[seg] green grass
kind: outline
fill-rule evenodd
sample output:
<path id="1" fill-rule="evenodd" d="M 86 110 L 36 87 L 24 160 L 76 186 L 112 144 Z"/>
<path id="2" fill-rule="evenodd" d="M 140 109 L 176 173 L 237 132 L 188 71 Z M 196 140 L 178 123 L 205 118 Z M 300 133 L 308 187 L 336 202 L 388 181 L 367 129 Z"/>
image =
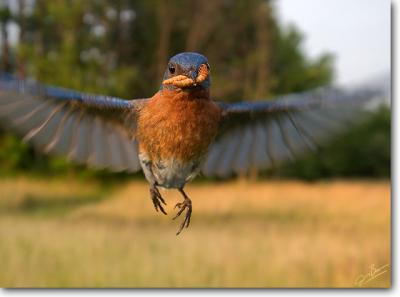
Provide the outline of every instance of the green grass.
<path id="1" fill-rule="evenodd" d="M 181 199 L 177 192 L 162 192 L 168 203 L 168 217 L 155 212 L 149 198 L 146 183 L 137 181 L 112 188 L 93 183 L 81 183 L 68 180 L 46 180 L 26 178 L 0 180 L 0 285 L 4 287 L 353 287 L 358 276 L 368 273 L 371 265 L 381 266 L 390 263 L 390 184 L 386 181 L 334 181 L 308 184 L 294 181 L 278 182 L 233 182 L 217 184 L 196 184 L 188 186 L 187 191 L 192 198 L 194 210 L 191 226 L 179 236 L 174 236 L 179 222 L 171 220 L 175 203 Z M 369 282 L 365 286 L 390 287 L 390 271 Z"/>

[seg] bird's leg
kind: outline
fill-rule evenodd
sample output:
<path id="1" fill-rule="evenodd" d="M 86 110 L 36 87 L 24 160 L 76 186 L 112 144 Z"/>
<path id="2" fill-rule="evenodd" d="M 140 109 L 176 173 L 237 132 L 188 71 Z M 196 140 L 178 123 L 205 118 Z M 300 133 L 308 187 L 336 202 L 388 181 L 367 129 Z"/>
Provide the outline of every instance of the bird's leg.
<path id="1" fill-rule="evenodd" d="M 185 216 L 185 218 L 178 231 L 176 235 L 179 235 L 185 226 L 187 228 L 189 225 L 192 212 L 192 203 L 190 199 L 186 194 L 182 188 L 178 189 L 183 196 L 184 197 L 184 201 L 176 204 L 175 208 L 179 208 L 179 210 L 175 217 L 173 218 L 174 220 L 181 215 L 184 210 L 187 209 Z"/>
<path id="2" fill-rule="evenodd" d="M 166 215 L 167 214 L 164 209 L 162 205 L 162 204 L 166 205 L 166 203 L 164 199 L 162 197 L 158 189 L 154 183 L 150 188 L 150 193 L 152 201 L 157 212 L 159 210 Z"/>

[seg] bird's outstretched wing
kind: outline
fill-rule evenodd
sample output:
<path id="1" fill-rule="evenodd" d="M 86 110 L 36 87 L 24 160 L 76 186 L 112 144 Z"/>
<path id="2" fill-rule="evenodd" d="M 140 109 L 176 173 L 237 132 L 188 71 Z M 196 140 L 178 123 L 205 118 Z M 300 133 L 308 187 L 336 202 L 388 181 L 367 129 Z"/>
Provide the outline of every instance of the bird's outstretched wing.
<path id="1" fill-rule="evenodd" d="M 136 114 L 147 99 L 127 100 L 111 97 L 87 94 L 61 88 L 43 85 L 33 81 L 15 79 L 11 75 L 2 74 L 0 78 L 0 123 L 24 137 L 25 141 L 31 141 L 35 147 L 46 153 L 64 154 L 74 161 L 80 163 L 85 163 L 98 168 L 108 168 L 114 171 L 128 171 L 133 172 L 140 169 L 137 151 L 137 144 L 135 139 L 136 121 Z"/>
<path id="2" fill-rule="evenodd" d="M 220 103 L 223 113 L 221 127 L 219 134 L 215 142 L 211 147 L 202 171 L 207 176 L 215 176 L 225 177 L 235 173 L 245 173 L 252 169 L 259 169 L 266 168 L 283 161 L 294 158 L 308 149 L 316 149 L 326 138 L 355 121 L 365 108 L 366 103 L 379 99 L 384 95 L 380 88 L 359 88 L 353 89 L 321 88 L 312 91 L 284 96 L 275 100 L 256 102 L 244 102 L 229 104 Z"/>

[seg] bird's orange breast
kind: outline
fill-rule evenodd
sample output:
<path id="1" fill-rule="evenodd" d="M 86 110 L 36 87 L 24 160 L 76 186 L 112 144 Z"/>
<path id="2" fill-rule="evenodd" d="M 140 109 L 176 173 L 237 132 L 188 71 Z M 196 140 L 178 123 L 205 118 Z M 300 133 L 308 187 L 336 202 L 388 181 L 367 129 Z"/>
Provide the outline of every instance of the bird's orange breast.
<path id="1" fill-rule="evenodd" d="M 196 96 L 183 91 L 163 90 L 157 93 L 142 109 L 138 118 L 137 137 L 140 152 L 144 152 L 152 161 L 173 159 L 184 162 L 202 157 L 207 151 L 209 146 L 214 139 L 217 133 L 221 116 L 220 108 L 212 101 L 205 96 L 202 98 L 201 93 Z"/>

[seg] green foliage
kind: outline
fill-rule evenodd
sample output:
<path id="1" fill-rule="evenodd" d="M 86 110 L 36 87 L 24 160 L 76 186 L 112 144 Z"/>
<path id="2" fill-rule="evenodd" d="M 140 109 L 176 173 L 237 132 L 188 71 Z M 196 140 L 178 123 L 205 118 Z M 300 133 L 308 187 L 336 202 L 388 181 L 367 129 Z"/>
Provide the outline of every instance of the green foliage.
<path id="1" fill-rule="evenodd" d="M 11 13 L 9 9 L 7 8 L 9 7 L 0 7 L 0 24 L 4 24 L 8 22 L 11 18 Z"/>
<path id="2" fill-rule="evenodd" d="M 209 1 L 205 2 L 174 0 L 166 3 L 159 1 L 71 1 L 38 1 L 32 14 L 18 18 L 22 33 L 22 39 L 19 48 L 19 58 L 23 60 L 26 74 L 46 82 L 87 91 L 102 93 L 128 98 L 150 96 L 156 91 L 160 83 L 168 58 L 178 52 L 187 51 L 195 51 L 203 53 L 209 58 L 213 73 L 213 93 L 216 99 L 228 101 L 265 98 L 271 95 L 304 90 L 329 83 L 332 76 L 332 59 L 327 55 L 315 60 L 309 59 L 301 50 L 303 36 L 293 27 L 286 29 L 279 28 L 271 6 L 263 0 L 243 1 Z"/>
<path id="3" fill-rule="evenodd" d="M 4 173 L 11 172 L 18 168 L 24 169 L 33 161 L 29 150 L 29 146 L 23 143 L 16 137 L 14 135 L 2 133 L 0 136 L 0 173 Z"/>
<path id="4" fill-rule="evenodd" d="M 273 71 L 276 75 L 275 87 L 276 93 L 282 93 L 299 92 L 303 90 L 312 89 L 326 84 L 332 80 L 333 75 L 332 66 L 333 58 L 330 54 L 325 54 L 315 61 L 310 61 L 301 50 L 303 38 L 301 34 L 295 27 L 291 26 L 280 33 L 277 40 L 276 45 L 275 55 L 273 59 Z"/>

